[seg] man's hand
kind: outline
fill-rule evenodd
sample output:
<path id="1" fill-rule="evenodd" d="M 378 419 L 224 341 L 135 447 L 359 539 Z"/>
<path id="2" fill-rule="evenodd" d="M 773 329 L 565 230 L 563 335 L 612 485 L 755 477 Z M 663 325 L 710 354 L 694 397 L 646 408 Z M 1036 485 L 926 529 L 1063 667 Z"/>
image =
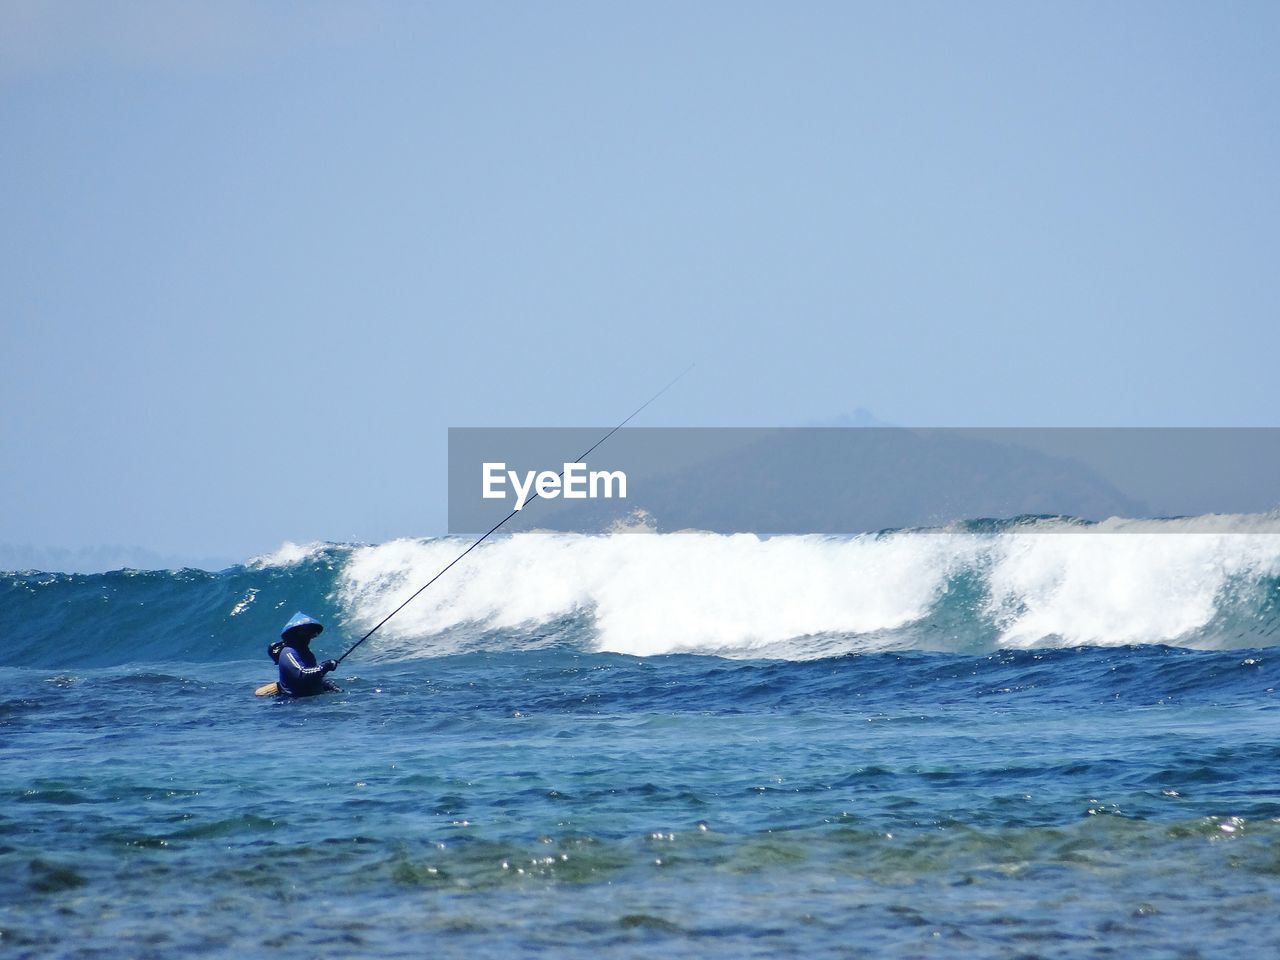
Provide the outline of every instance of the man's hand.
<path id="1" fill-rule="evenodd" d="M 338 662 L 333 659 L 327 659 L 321 665 L 322 673 L 328 673 L 336 670 L 338 666 Z"/>

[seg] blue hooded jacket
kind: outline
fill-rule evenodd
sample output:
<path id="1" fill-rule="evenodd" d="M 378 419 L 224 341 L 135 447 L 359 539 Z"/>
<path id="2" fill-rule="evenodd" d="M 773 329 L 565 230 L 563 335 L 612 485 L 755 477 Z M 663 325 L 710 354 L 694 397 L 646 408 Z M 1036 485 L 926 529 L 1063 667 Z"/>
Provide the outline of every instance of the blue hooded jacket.
<path id="1" fill-rule="evenodd" d="M 309 648 L 310 640 L 323 631 L 323 625 L 306 614 L 298 612 L 286 624 L 281 633 L 281 643 L 270 645 L 269 652 L 277 661 L 279 668 L 278 684 L 281 692 L 294 697 L 308 696 L 324 692 L 335 688 L 323 676 L 336 666 L 332 660 L 318 666 L 314 653 Z"/>

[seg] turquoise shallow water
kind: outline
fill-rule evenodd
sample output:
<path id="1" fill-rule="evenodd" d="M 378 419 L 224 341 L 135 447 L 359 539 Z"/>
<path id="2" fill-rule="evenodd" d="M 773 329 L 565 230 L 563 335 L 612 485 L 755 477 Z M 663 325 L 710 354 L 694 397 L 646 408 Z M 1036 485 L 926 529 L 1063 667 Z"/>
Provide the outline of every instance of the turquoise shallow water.
<path id="1" fill-rule="evenodd" d="M 0 955 L 17 957 L 502 956 L 1224 957 L 1273 956 L 1280 945 L 1280 668 L 1275 653 L 1280 546 L 1259 538 L 1113 538 L 1103 552 L 1078 537 L 1000 544 L 905 536 L 848 541 L 529 539 L 504 541 L 374 639 L 337 673 L 343 691 L 299 702 L 252 696 L 272 674 L 264 647 L 295 608 L 317 614 L 331 626 L 314 644 L 321 657 L 339 652 L 457 544 L 408 542 L 371 548 L 320 547 L 221 572 L 0 575 Z M 798 573 L 779 593 L 751 576 L 772 564 L 771 575 Z"/>
<path id="2" fill-rule="evenodd" d="M 1267 656 L 1146 648 L 967 655 L 936 653 L 863 655 L 802 663 L 736 662 L 693 656 L 644 659 L 560 650 L 459 656 L 355 670 L 342 693 L 295 703 L 252 698 L 264 668 L 255 662 L 56 671 L 15 667 L 1 671 L 0 950 L 18 956 L 268 955 L 493 956 L 526 953 L 708 956 L 854 954 L 877 955 L 1237 956 L 1280 943 L 1280 751 L 1274 718 L 1276 674 Z"/>

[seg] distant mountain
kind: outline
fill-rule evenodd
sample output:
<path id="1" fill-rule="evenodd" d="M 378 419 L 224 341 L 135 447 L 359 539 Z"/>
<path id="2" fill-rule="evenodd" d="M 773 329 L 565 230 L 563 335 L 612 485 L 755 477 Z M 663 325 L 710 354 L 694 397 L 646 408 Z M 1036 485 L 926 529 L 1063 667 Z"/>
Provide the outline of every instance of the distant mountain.
<path id="1" fill-rule="evenodd" d="M 830 427 L 851 428 L 884 427 L 894 427 L 898 425 L 880 419 L 868 409 L 859 406 L 851 413 L 844 413 L 831 417 L 810 422 L 803 424 L 804 427 L 811 427 L 826 428 Z"/>
<path id="2" fill-rule="evenodd" d="M 1147 504 L 1124 493 L 1086 464 L 958 430 L 804 428 L 742 431 L 743 443 L 699 461 L 666 471 L 644 462 L 629 463 L 624 443 L 609 455 L 609 469 L 627 469 L 629 485 L 627 500 L 548 500 L 512 523 L 519 528 L 565 529 L 592 532 L 606 530 L 641 509 L 659 531 L 693 528 L 720 532 L 795 533 L 854 533 L 901 527 L 941 526 L 954 521 L 1034 515 L 1065 515 L 1088 520 L 1151 515 Z M 687 440 L 696 443 L 696 429 Z"/>

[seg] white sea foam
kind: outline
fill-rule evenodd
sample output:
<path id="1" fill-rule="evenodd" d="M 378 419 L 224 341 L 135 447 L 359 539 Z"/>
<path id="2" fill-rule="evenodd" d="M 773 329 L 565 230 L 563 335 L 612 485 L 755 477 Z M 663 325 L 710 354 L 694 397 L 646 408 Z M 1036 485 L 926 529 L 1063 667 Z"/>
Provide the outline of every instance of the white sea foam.
<path id="1" fill-rule="evenodd" d="M 1030 647 L 1052 641 L 1068 645 L 1120 645 L 1134 643 L 1191 643 L 1209 646 L 1210 640 L 1201 633 L 1213 622 L 1240 583 L 1250 584 L 1280 575 L 1280 536 L 1273 534 L 1130 532 L 1075 535 L 1038 534 L 997 537 L 991 546 L 994 559 L 988 574 L 989 599 L 986 610 L 1001 627 L 1000 642 L 1007 647 Z M 1156 529 L 1149 523 L 1133 530 Z"/>
<path id="2" fill-rule="evenodd" d="M 802 659 L 851 651 L 914 646 L 969 648 L 980 631 L 998 646 L 1158 643 L 1218 645 L 1206 631 L 1234 589 L 1280 576 L 1280 534 L 1178 533 L 1180 521 L 1114 522 L 1079 533 L 1019 533 L 909 532 L 851 537 L 720 535 L 705 533 L 582 535 L 521 534 L 483 544 L 382 628 L 379 647 L 384 655 L 407 656 L 453 652 L 464 634 L 519 629 L 530 635 L 561 617 L 576 615 L 591 624 L 594 649 L 637 655 L 692 652 Z M 354 629 L 367 630 L 463 550 L 463 541 L 405 540 L 354 549 L 341 570 L 337 594 Z M 980 585 L 981 598 L 928 632 L 914 629 L 945 606 L 956 577 L 968 574 Z"/>
<path id="3" fill-rule="evenodd" d="M 313 557 L 330 545 L 322 542 L 315 541 L 303 544 L 286 541 L 273 552 L 255 557 L 248 561 L 247 566 L 254 569 L 291 566 L 305 561 Z"/>

